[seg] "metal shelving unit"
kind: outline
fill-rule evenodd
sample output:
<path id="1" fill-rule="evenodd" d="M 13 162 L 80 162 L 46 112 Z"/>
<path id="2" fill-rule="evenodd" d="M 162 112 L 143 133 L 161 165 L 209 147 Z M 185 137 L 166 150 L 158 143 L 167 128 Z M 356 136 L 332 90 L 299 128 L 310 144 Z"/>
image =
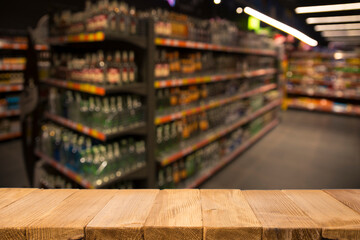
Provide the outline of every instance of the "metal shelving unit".
<path id="1" fill-rule="evenodd" d="M 285 108 L 322 112 L 333 113 L 341 115 L 355 116 L 359 116 L 360 102 L 360 96 L 359 92 L 360 82 L 359 61 L 351 62 L 351 59 L 359 59 L 358 53 L 334 52 L 330 53 L 312 52 L 294 52 L 290 61 L 289 66 L 286 92 L 288 96 Z"/>
<path id="2" fill-rule="evenodd" d="M 152 22 L 148 20 L 147 27 L 150 33 L 146 36 L 124 36 L 117 34 L 101 31 L 94 33 L 88 33 L 72 35 L 60 37 L 51 37 L 49 41 L 53 48 L 72 46 L 78 44 L 85 44 L 90 49 L 96 48 L 102 44 L 112 44 L 114 47 L 120 43 L 128 44 L 135 48 L 137 52 L 141 54 L 142 63 L 138 73 L 142 76 L 141 83 L 130 84 L 122 86 L 117 86 L 99 85 L 51 78 L 40 81 L 46 85 L 70 90 L 98 96 L 112 96 L 123 93 L 131 93 L 141 95 L 145 98 L 146 114 L 145 122 L 141 123 L 137 123 L 126 127 L 122 130 L 117 132 L 102 132 L 84 125 L 80 123 L 76 123 L 60 116 L 55 115 L 48 112 L 44 113 L 45 118 L 60 125 L 100 141 L 105 142 L 116 139 L 123 136 L 135 135 L 144 136 L 146 141 L 146 163 L 136 168 L 124 173 L 119 171 L 106 177 L 92 181 L 68 168 L 61 163 L 45 155 L 39 151 L 36 151 L 36 155 L 44 160 L 63 175 L 85 188 L 104 188 L 119 181 L 135 179 L 145 179 L 147 184 L 143 187 L 155 187 L 155 178 L 153 173 L 149 169 L 155 171 L 154 158 L 153 127 L 154 117 L 151 110 L 155 108 L 154 102 L 153 83 L 153 79 L 151 76 L 153 72 L 153 60 L 152 60 L 154 45 L 149 39 L 153 39 L 151 34 Z"/>
<path id="3" fill-rule="evenodd" d="M 215 174 L 225 166 L 254 144 L 279 124 L 279 120 L 276 119 L 267 125 L 259 132 L 244 143 L 243 143 L 235 150 L 230 154 L 219 161 L 216 165 L 211 167 L 212 168 L 207 169 L 198 177 L 193 180 L 194 179 L 192 179 L 185 184 L 185 188 L 194 188 L 198 187 L 208 179 Z"/>
<path id="4" fill-rule="evenodd" d="M 156 47 L 170 47 L 194 49 L 209 51 L 219 51 L 237 54 L 252 54 L 264 56 L 277 57 L 277 51 L 252 49 L 214 45 L 205 43 L 159 38 L 155 37 L 153 20 L 149 19 L 146 23 L 147 32 L 146 37 L 125 37 L 105 32 L 88 33 L 59 37 L 50 38 L 50 43 L 57 48 L 75 44 L 84 44 L 88 47 L 97 46 L 103 43 L 108 44 L 125 43 L 137 48 L 137 54 L 141 52 L 142 63 L 140 70 L 142 78 L 142 83 L 123 86 L 105 86 L 51 78 L 41 81 L 46 85 L 98 96 L 106 96 L 121 93 L 132 93 L 141 95 L 145 97 L 146 114 L 145 123 L 127 129 L 122 132 L 107 134 L 56 115 L 45 113 L 45 118 L 72 130 L 104 142 L 126 135 L 140 135 L 146 138 L 146 165 L 124 175 L 108 179 L 98 179 L 102 181 L 94 183 L 40 152 L 36 150 L 36 155 L 43 159 L 63 175 L 85 188 L 103 188 L 123 179 L 142 179 L 146 181 L 146 188 L 158 188 L 157 179 L 158 168 L 176 161 L 180 158 L 217 140 L 271 110 L 279 108 L 281 100 L 277 98 L 260 109 L 245 116 L 229 126 L 223 126 L 198 137 L 193 143 L 170 154 L 159 158 L 155 153 L 157 146 L 155 133 L 157 125 L 165 123 L 204 111 L 231 103 L 235 101 L 272 90 L 281 88 L 278 83 L 270 83 L 243 93 L 238 93 L 232 96 L 225 96 L 220 99 L 213 100 L 201 105 L 188 108 L 168 114 L 156 116 L 156 90 L 164 88 L 177 87 L 237 79 L 250 78 L 277 74 L 278 70 L 273 68 L 267 69 L 260 69 L 247 72 L 221 73 L 202 74 L 195 76 L 161 79 L 154 79 L 155 64 L 154 59 Z M 186 187 L 196 187 L 235 158 L 278 124 L 279 120 L 275 119 L 250 139 L 237 148 L 234 152 L 222 159 L 217 165 L 186 185 Z"/>
<path id="5" fill-rule="evenodd" d="M 14 42 L 2 41 L 0 38 L 0 55 L 7 54 L 14 54 L 18 57 L 24 57 L 22 55 L 27 48 L 27 44 Z M 19 95 L 23 88 L 23 84 L 19 84 L 16 82 L 5 82 L 0 84 L 0 92 L 1 98 L 6 98 L 9 94 L 14 95 Z M 25 71 L 25 64 L 15 64 L 10 62 L 8 63 L 0 63 L 0 74 L 16 73 Z M 20 109 L 9 108 L 8 109 L 0 113 L 0 121 L 8 121 L 4 119 L 12 120 L 19 119 L 20 113 Z M 23 135 L 17 128 L 15 132 L 14 129 L 6 133 L 0 134 L 0 141 L 5 141 L 19 138 Z M 19 123 L 20 126 L 20 120 Z"/>

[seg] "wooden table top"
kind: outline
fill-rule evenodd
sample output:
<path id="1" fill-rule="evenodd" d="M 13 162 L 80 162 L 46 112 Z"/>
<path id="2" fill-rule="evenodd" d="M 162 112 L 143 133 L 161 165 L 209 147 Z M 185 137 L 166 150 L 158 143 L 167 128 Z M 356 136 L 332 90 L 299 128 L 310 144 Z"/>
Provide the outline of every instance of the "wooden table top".
<path id="1" fill-rule="evenodd" d="M 151 240 L 172 239 L 176 240 L 217 239 L 271 240 L 276 239 L 302 240 L 319 239 L 360 239 L 360 190 L 282 190 L 260 191 L 220 190 L 82 190 L 0 189 L 0 239 L 72 239 L 142 239 Z"/>

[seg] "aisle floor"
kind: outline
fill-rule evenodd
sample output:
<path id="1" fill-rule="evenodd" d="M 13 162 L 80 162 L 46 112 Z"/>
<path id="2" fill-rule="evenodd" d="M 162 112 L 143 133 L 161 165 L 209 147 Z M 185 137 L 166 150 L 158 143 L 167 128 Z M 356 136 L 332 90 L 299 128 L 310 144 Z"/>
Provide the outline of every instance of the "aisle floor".
<path id="1" fill-rule="evenodd" d="M 269 133 L 252 147 L 202 185 L 200 188 L 214 189 L 225 188 L 256 189 L 287 189 L 296 188 L 300 189 L 343 188 L 360 188 L 360 118 L 292 110 L 282 113 L 282 120 L 279 126 Z"/>
<path id="2" fill-rule="evenodd" d="M 21 139 L 16 139 L 14 140 L 8 141 L 0 143 L 0 187 L 29 187 L 29 183 L 27 178 L 26 173 L 21 144 Z"/>

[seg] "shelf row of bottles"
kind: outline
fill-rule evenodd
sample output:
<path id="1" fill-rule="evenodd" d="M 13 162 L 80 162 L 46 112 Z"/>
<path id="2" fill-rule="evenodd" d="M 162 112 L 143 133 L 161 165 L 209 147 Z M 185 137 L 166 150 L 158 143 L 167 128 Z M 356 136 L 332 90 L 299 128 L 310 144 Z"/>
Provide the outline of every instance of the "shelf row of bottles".
<path id="1" fill-rule="evenodd" d="M 108 0 L 99 0 L 93 3 L 89 0 L 87 0 L 83 11 L 73 12 L 67 10 L 60 13 L 56 13 L 53 17 L 53 24 L 50 30 L 50 35 L 55 36 L 73 34 L 90 32 L 101 31 L 106 31 L 127 36 L 130 35 L 136 35 L 144 32 L 139 23 L 139 19 L 135 7 L 129 7 L 129 5 L 123 1 L 119 2 L 115 0 L 110 1 Z"/>
<path id="2" fill-rule="evenodd" d="M 208 43 L 231 46 L 239 46 L 262 49 L 272 49 L 275 47 L 273 42 L 269 37 L 257 35 L 253 33 L 241 31 L 236 24 L 227 20 L 218 18 L 208 19 L 200 19 L 181 14 L 160 9 L 155 9 L 148 12 L 140 13 L 145 17 L 152 17 L 155 22 L 155 34 L 160 37 Z"/>
<path id="3" fill-rule="evenodd" d="M 12 70 L 16 71 L 20 71 L 25 69 L 25 67 L 26 59 L 23 57 L 8 57 L 4 56 L 0 58 L 0 70 L 5 71 L 12 71 Z"/>
<path id="4" fill-rule="evenodd" d="M 274 68 L 269 68 L 265 69 L 258 69 L 250 71 L 240 72 L 213 73 L 209 75 L 205 73 L 197 75 L 191 75 L 187 77 L 171 78 L 159 80 L 156 80 L 154 83 L 155 88 L 158 89 L 172 87 L 176 87 L 192 85 L 215 82 L 226 81 L 233 79 L 246 78 L 251 78 L 264 76 L 276 74 L 277 70 Z"/>
<path id="5" fill-rule="evenodd" d="M 158 160 L 164 165 L 177 160 L 178 158 L 219 138 L 231 131 L 235 128 L 251 120 L 261 114 L 272 109 L 279 105 L 278 96 L 278 91 L 267 93 L 266 98 L 262 95 L 255 96 L 248 99 L 241 100 L 225 106 L 213 109 L 189 116 L 184 117 L 178 120 L 163 124 L 157 126 L 156 131 L 157 155 Z"/>
<path id="6" fill-rule="evenodd" d="M 169 188 L 180 188 L 187 187 L 188 183 L 202 175 L 208 170 L 219 164 L 225 157 L 231 154 L 239 148 L 240 146 L 248 141 L 270 123 L 277 118 L 277 110 L 272 110 L 244 125 L 214 142 L 182 158 L 175 162 L 160 169 L 158 175 L 158 185 L 160 189 Z"/>
<path id="7" fill-rule="evenodd" d="M 57 172 L 51 167 L 46 166 L 45 162 L 39 169 L 39 187 L 49 189 L 77 189 L 83 187 L 83 186 L 73 181 Z M 119 189 L 132 189 L 134 188 L 133 183 L 132 181 L 119 181 L 119 182 L 111 186 L 112 188 Z"/>
<path id="8" fill-rule="evenodd" d="M 156 125 L 161 124 L 183 118 L 183 117 L 203 112 L 204 111 L 222 106 L 241 99 L 247 98 L 253 95 L 257 95 L 257 94 L 266 92 L 277 88 L 277 84 L 272 83 L 266 84 L 248 91 L 240 92 L 236 94 L 228 96 L 224 96 L 216 98 L 210 99 L 205 102 L 201 102 L 199 104 L 181 109 L 177 111 L 172 111 L 166 114 L 161 115 L 156 117 L 155 122 Z"/>
<path id="9" fill-rule="evenodd" d="M 49 104 L 49 111 L 50 113 L 70 120 L 101 132 L 105 134 L 112 134 L 120 132 L 127 128 L 144 122 L 145 116 L 143 101 L 139 95 L 122 95 L 107 97 L 91 96 L 77 92 L 53 88 L 50 89 Z"/>
<path id="10" fill-rule="evenodd" d="M 146 34 L 146 25 L 143 23 L 150 18 L 154 20 L 154 32 L 157 37 L 163 37 L 172 39 L 187 40 L 203 43 L 208 43 L 226 46 L 241 46 L 244 48 L 275 50 L 275 45 L 271 38 L 253 33 L 240 30 L 236 24 L 227 20 L 218 18 L 214 19 L 199 19 L 185 15 L 161 9 L 155 9 L 143 11 L 137 11 L 135 7 L 130 7 L 127 3 L 114 0 L 99 0 L 94 3 L 88 0 L 84 10 L 77 12 L 65 11 L 55 14 L 52 20 L 53 24 L 50 30 L 51 36 L 61 36 L 79 34 L 95 33 L 100 31 L 121 36 L 142 36 Z"/>
<path id="11" fill-rule="evenodd" d="M 49 123 L 42 125 L 42 131 L 40 140 L 38 147 L 40 152 L 79 175 L 95 186 L 100 186 L 114 179 L 118 178 L 144 166 L 145 164 L 145 141 L 141 139 L 137 139 L 129 137 L 116 140 L 110 143 L 103 144 L 100 142 L 83 136 L 54 124 Z"/>
<path id="12" fill-rule="evenodd" d="M 178 78 L 180 77 L 209 74 L 210 75 L 216 73 L 246 72 L 258 69 L 267 69 L 275 67 L 275 59 L 271 57 L 261 56 L 240 56 L 210 52 L 186 52 L 172 51 L 163 49 L 156 52 L 155 65 L 155 79 L 168 78 Z"/>
<path id="13" fill-rule="evenodd" d="M 293 95 L 299 95 L 310 96 L 319 97 L 338 98 L 354 100 L 360 100 L 360 87 L 356 89 L 349 89 L 337 90 L 330 88 L 326 86 L 315 85 L 309 86 L 297 86 L 288 84 L 287 87 L 287 93 Z"/>
<path id="14" fill-rule="evenodd" d="M 286 107 L 291 108 L 307 110 L 313 111 L 328 112 L 347 115 L 360 116 L 360 105 L 348 104 L 344 103 L 336 102 L 326 99 L 303 98 L 287 98 L 284 102 Z"/>
<path id="15" fill-rule="evenodd" d="M 94 83 L 99 85 L 120 86 L 129 84 L 133 84 L 139 81 L 138 76 L 138 69 L 135 60 L 135 56 L 133 51 L 124 51 L 122 52 L 118 50 L 114 52 L 108 52 L 104 57 L 104 51 L 100 50 L 96 53 L 78 53 L 80 54 L 63 53 L 59 55 L 55 53 L 53 56 L 53 62 L 54 64 L 51 70 L 51 76 L 59 79 L 77 81 L 77 82 Z"/>
<path id="16" fill-rule="evenodd" d="M 25 37 L 2 37 L 4 36 L 0 37 L 0 49 L 13 50 L 26 50 L 28 47 L 27 42 L 27 38 Z M 48 50 L 48 46 L 44 44 L 36 44 L 35 47 L 35 49 L 39 51 L 43 51 Z"/>
<path id="17" fill-rule="evenodd" d="M 355 81 L 348 79 L 341 79 L 343 78 L 335 79 L 329 79 L 321 77 L 319 78 L 309 77 L 305 76 L 300 78 L 288 78 L 288 84 L 293 85 L 314 85 L 327 86 L 335 90 L 340 90 L 345 89 L 356 88 L 360 87 L 360 81 Z"/>
<path id="18" fill-rule="evenodd" d="M 355 51 L 350 51 L 352 52 L 346 51 L 335 51 L 331 49 L 329 49 L 329 51 L 322 49 L 319 51 L 315 50 L 307 51 L 299 51 L 291 53 L 291 58 L 296 59 L 306 60 L 311 59 L 315 59 L 319 61 L 335 60 L 340 61 L 350 61 L 354 60 L 358 62 L 359 53 Z"/>
<path id="19" fill-rule="evenodd" d="M 258 78 L 248 79 L 233 79 L 228 81 L 214 82 L 203 84 L 193 85 L 178 87 L 159 89 L 156 90 L 156 112 L 158 116 L 174 113 L 183 110 L 189 109 L 203 105 L 206 105 L 241 94 L 260 87 L 266 84 L 273 82 L 273 76 L 263 76 Z"/>
<path id="20" fill-rule="evenodd" d="M 9 72 L 7 73 L 0 73 L 0 86 L 3 85 L 24 84 L 24 73 L 20 72 Z"/>

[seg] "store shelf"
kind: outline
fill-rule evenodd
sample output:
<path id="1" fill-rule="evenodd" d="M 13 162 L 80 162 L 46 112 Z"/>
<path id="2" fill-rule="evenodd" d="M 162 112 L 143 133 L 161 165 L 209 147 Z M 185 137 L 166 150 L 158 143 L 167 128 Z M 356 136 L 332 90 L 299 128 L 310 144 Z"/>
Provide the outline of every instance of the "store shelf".
<path id="1" fill-rule="evenodd" d="M 57 170 L 61 173 L 77 183 L 83 187 L 89 189 L 102 188 L 112 184 L 121 180 L 130 178 L 132 174 L 136 176 L 137 172 L 142 172 L 144 171 L 145 167 L 144 165 L 136 169 L 132 170 L 125 174 L 124 175 L 119 172 L 118 172 L 112 177 L 104 177 L 103 179 L 99 179 L 94 183 L 91 182 L 79 174 L 78 174 L 60 163 L 49 157 L 39 151 L 35 151 L 35 154 Z"/>
<path id="2" fill-rule="evenodd" d="M 262 55 L 276 56 L 276 51 L 270 50 L 263 50 L 247 48 L 234 47 L 219 45 L 212 44 L 192 41 L 180 40 L 165 38 L 155 38 L 155 44 L 159 46 L 175 47 L 184 48 L 197 49 L 206 50 L 221 51 L 225 52 L 253 54 Z"/>
<path id="3" fill-rule="evenodd" d="M 287 91 L 288 94 L 297 95 L 309 96 L 316 97 L 332 98 L 345 99 L 356 100 L 360 100 L 360 95 L 359 95 L 351 94 L 353 95 L 347 94 L 346 95 L 340 90 L 338 91 L 334 90 L 333 92 L 327 93 L 323 93 L 317 92 L 311 89 L 307 90 L 289 89 Z"/>
<path id="4" fill-rule="evenodd" d="M 117 133 L 106 134 L 78 123 L 76 123 L 67 119 L 47 112 L 46 114 L 45 112 L 45 117 L 61 125 L 81 133 L 94 138 L 102 141 L 106 141 L 112 139 L 127 135 L 142 135 L 146 134 L 146 130 L 145 123 L 140 123 L 132 125 L 134 126 L 129 126 L 124 129 L 124 130 L 116 132 Z"/>
<path id="5" fill-rule="evenodd" d="M 4 43 L 0 42 L 0 49 L 18 50 L 26 50 L 28 47 L 29 46 L 25 43 Z M 35 49 L 39 51 L 44 51 L 49 50 L 49 47 L 47 45 L 43 45 L 39 44 L 37 45 L 35 45 Z"/>
<path id="6" fill-rule="evenodd" d="M 302 110 L 315 111 L 322 112 L 333 113 L 341 115 L 359 116 L 360 118 L 360 111 L 357 111 L 359 112 L 353 110 L 351 111 L 336 111 L 331 107 L 332 108 L 327 107 L 317 106 L 313 104 L 306 106 L 294 103 L 290 104 L 288 104 L 287 107 L 291 109 L 297 109 Z"/>
<path id="7" fill-rule="evenodd" d="M 293 79 L 288 79 L 288 82 L 292 84 L 296 84 L 313 85 L 320 85 L 329 86 L 333 86 L 337 84 L 336 82 L 320 80 L 315 80 L 311 82 L 309 81 L 302 81 L 302 79 L 298 78 L 291 78 Z M 342 83 L 340 84 L 343 84 L 347 86 L 355 87 L 360 86 L 360 82 L 350 81 L 352 80 L 345 80 L 341 79 L 343 80 L 337 80 L 337 81 Z"/>
<path id="8" fill-rule="evenodd" d="M 224 158 L 214 167 L 210 169 L 204 174 L 186 186 L 186 188 L 196 188 L 208 179 L 225 166 L 232 161 L 239 155 L 251 146 L 257 141 L 261 138 L 267 133 L 279 124 L 279 120 L 275 119 L 277 120 L 274 120 L 266 126 L 259 132 L 249 139 L 249 140 L 242 144 L 234 151 L 229 155 Z"/>
<path id="9" fill-rule="evenodd" d="M 76 91 L 83 92 L 96 95 L 103 96 L 110 94 L 121 93 L 131 93 L 145 95 L 146 93 L 146 88 L 145 84 L 141 83 L 130 84 L 122 86 L 102 86 L 86 83 L 79 83 L 71 81 L 64 80 L 58 79 L 44 79 L 46 80 L 42 80 L 42 82 L 52 86 L 59 87 Z"/>
<path id="10" fill-rule="evenodd" d="M 11 92 L 22 91 L 23 89 L 23 85 L 0 85 L 0 92 Z"/>
<path id="11" fill-rule="evenodd" d="M 219 100 L 212 101 L 209 103 L 202 106 L 191 108 L 178 112 L 158 117 L 156 117 L 155 122 L 156 125 L 162 124 L 179 119 L 183 117 L 195 114 L 217 107 L 245 98 L 274 89 L 277 87 L 277 84 L 268 84 L 253 90 L 243 93 L 230 97 Z"/>
<path id="12" fill-rule="evenodd" d="M 21 132 L 16 132 L 12 133 L 0 134 L 0 141 L 3 141 L 12 139 L 21 137 L 22 133 L 21 135 Z"/>
<path id="13" fill-rule="evenodd" d="M 55 45 L 61 45 L 67 43 L 78 43 L 93 42 L 116 41 L 120 41 L 136 45 L 137 46 L 142 48 L 146 48 L 147 46 L 146 41 L 146 37 L 144 36 L 125 36 L 117 33 L 102 31 L 96 31 L 98 32 L 90 33 L 82 33 L 56 37 L 50 37 L 49 42 L 50 44 Z"/>
<path id="14" fill-rule="evenodd" d="M 218 75 L 208 75 L 196 77 L 191 77 L 172 79 L 159 80 L 155 81 L 154 85 L 156 89 L 162 88 L 173 87 L 190 85 L 206 83 L 213 82 L 225 81 L 226 80 L 238 78 L 248 78 L 262 76 L 267 75 L 274 74 L 278 71 L 275 69 L 258 69 L 260 70 L 256 70 L 243 73 L 226 74 Z"/>
<path id="15" fill-rule="evenodd" d="M 4 118 L 8 117 L 19 116 L 20 114 L 20 110 L 8 110 L 8 111 L 1 113 L 0 114 L 0 118 Z"/>
<path id="16" fill-rule="evenodd" d="M 303 51 L 299 51 L 297 52 L 293 52 L 290 57 L 294 57 L 299 58 L 299 57 L 308 59 L 309 58 L 327 58 L 334 59 L 334 54 L 337 52 L 315 52 Z M 338 53 L 342 53 L 342 55 L 341 59 L 359 58 L 359 54 L 354 51 L 355 52 L 350 53 L 340 52 Z"/>
<path id="17" fill-rule="evenodd" d="M 281 100 L 279 99 L 273 101 L 262 108 L 251 114 L 242 118 L 237 122 L 229 126 L 214 133 L 209 134 L 199 141 L 195 143 L 191 146 L 180 150 L 167 156 L 163 157 L 159 160 L 162 166 L 165 166 L 195 151 L 224 136 L 243 125 L 252 120 L 281 104 Z"/>
<path id="18" fill-rule="evenodd" d="M 21 66 L 10 64 L 0 64 L 0 71 L 21 71 L 25 70 L 25 65 Z"/>

